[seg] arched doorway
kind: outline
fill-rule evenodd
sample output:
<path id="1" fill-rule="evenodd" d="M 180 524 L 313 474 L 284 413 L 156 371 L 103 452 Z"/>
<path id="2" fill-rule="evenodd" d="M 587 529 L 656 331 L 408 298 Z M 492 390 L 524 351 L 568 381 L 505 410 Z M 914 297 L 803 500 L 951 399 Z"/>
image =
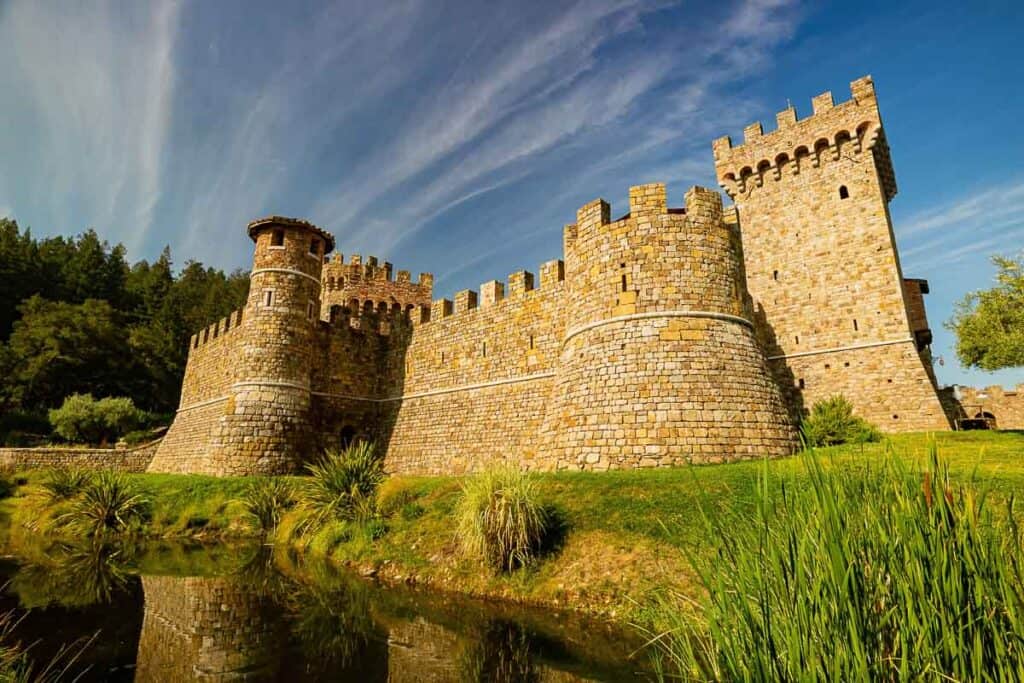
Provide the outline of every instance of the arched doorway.
<path id="1" fill-rule="evenodd" d="M 994 414 L 988 411 L 980 411 L 975 415 L 975 419 L 983 422 L 986 426 L 982 428 L 991 429 L 997 429 L 996 418 Z"/>
<path id="2" fill-rule="evenodd" d="M 341 449 L 346 449 L 354 443 L 356 436 L 356 432 L 355 428 L 349 425 L 345 425 L 341 430 L 339 434 L 339 444 Z"/>

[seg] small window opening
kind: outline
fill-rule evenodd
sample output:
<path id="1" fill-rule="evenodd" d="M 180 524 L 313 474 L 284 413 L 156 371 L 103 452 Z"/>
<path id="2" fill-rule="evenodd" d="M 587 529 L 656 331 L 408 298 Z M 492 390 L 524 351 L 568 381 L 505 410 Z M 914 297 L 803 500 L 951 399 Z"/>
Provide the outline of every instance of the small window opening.
<path id="1" fill-rule="evenodd" d="M 487 355 L 487 345 L 485 340 L 483 343 L 482 341 L 482 357 L 486 357 Z"/>
<path id="2" fill-rule="evenodd" d="M 803 378 L 799 378 L 801 379 L 798 379 L 798 386 L 801 390 L 805 388 L 805 381 Z"/>
<path id="3" fill-rule="evenodd" d="M 888 378 L 886 382 L 890 384 L 893 383 L 893 379 L 892 378 Z"/>
<path id="4" fill-rule="evenodd" d="M 627 278 L 625 274 L 624 273 L 621 277 L 621 291 L 626 293 L 627 289 Z"/>
<path id="5" fill-rule="evenodd" d="M 443 351 L 441 351 L 441 363 L 444 364 L 445 362 L 445 352 Z"/>
<path id="6" fill-rule="evenodd" d="M 844 367 L 850 367 L 850 363 L 848 362 L 844 362 Z"/>
<path id="7" fill-rule="evenodd" d="M 853 319 L 853 327 L 855 331 L 859 331 L 858 321 L 855 319 Z"/>
<path id="8" fill-rule="evenodd" d="M 846 186 L 843 185 L 839 187 L 839 195 L 840 199 L 847 199 L 849 196 L 849 192 Z"/>
<path id="9" fill-rule="evenodd" d="M 530 334 L 529 339 L 529 349 L 534 349 L 534 336 Z"/>
<path id="10" fill-rule="evenodd" d="M 263 300 L 264 306 L 268 307 L 273 306 L 274 302 L 274 290 L 268 289 L 263 291 Z"/>
<path id="11" fill-rule="evenodd" d="M 319 255 L 319 240 L 315 238 L 311 240 L 309 252 L 313 255 Z"/>
<path id="12" fill-rule="evenodd" d="M 779 272 L 780 271 L 776 270 L 774 271 L 773 272 L 773 279 L 777 281 L 778 280 Z"/>
<path id="13" fill-rule="evenodd" d="M 279 247 L 284 245 L 284 230 L 274 230 L 272 233 L 271 246 Z"/>
<path id="14" fill-rule="evenodd" d="M 795 344 L 798 345 L 799 345 L 799 335 L 795 336 Z"/>
<path id="15" fill-rule="evenodd" d="M 825 367 L 826 370 L 829 370 L 831 368 L 830 364 L 828 364 L 826 363 L 824 367 Z"/>
<path id="16" fill-rule="evenodd" d="M 315 301 L 309 300 L 307 307 L 307 318 L 311 320 L 314 318 L 315 312 Z"/>
<path id="17" fill-rule="evenodd" d="M 900 417 L 896 414 L 895 414 L 892 416 L 894 420 L 900 419 L 898 418 Z"/>

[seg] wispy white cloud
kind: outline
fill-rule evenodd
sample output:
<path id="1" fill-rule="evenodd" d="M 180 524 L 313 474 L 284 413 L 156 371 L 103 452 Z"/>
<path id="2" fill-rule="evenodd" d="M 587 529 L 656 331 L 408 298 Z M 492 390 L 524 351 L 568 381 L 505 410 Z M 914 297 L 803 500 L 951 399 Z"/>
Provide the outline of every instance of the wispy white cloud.
<path id="1" fill-rule="evenodd" d="M 154 223 L 154 211 L 163 187 L 163 162 L 175 81 L 173 54 L 181 5 L 173 0 L 151 5 L 98 2 L 83 4 L 40 3 L 29 0 L 12 0 L 0 9 L 0 85 L 4 92 L 18 95 L 4 104 L 8 114 L 1 114 L 0 149 L 5 159 L 23 159 L 23 164 L 6 164 L 1 176 L 8 186 L 20 188 L 17 200 L 52 205 L 52 216 L 60 225 L 42 227 L 64 231 L 81 228 L 85 222 L 112 230 L 111 238 L 124 241 L 130 247 L 140 244 Z"/>
<path id="2" fill-rule="evenodd" d="M 896 226 L 897 235 L 903 245 L 902 258 L 909 269 L 929 269 L 939 265 L 953 265 L 979 253 L 987 255 L 1024 242 L 1024 178 L 1016 178 L 997 186 L 951 198 L 945 202 L 914 215 Z"/>

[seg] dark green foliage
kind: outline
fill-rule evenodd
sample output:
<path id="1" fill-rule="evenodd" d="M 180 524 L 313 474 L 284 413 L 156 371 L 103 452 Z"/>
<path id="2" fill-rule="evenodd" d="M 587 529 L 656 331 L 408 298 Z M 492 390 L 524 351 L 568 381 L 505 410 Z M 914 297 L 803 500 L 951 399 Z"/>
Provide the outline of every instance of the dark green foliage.
<path id="1" fill-rule="evenodd" d="M 96 537 L 128 530 L 134 523 L 142 521 L 148 508 L 148 501 L 142 496 L 134 482 L 124 474 L 108 471 L 101 471 L 94 477 L 89 478 L 78 496 L 72 498 L 69 510 L 58 519 L 59 524 L 70 527 L 83 534 L 88 534 Z"/>
<path id="2" fill-rule="evenodd" d="M 280 521 L 283 513 L 295 505 L 295 497 L 292 484 L 285 479 L 274 477 L 257 477 L 252 480 L 242 497 L 242 501 L 246 509 L 257 521 L 262 530 L 269 531 L 275 528 Z"/>
<path id="3" fill-rule="evenodd" d="M 328 451 L 317 463 L 307 466 L 310 477 L 304 488 L 302 496 L 302 506 L 308 513 L 302 531 L 317 531 L 326 521 L 339 520 L 369 521 L 376 514 L 376 496 L 378 487 L 384 479 L 383 462 L 374 445 L 366 442 L 358 442 L 341 451 Z"/>
<path id="4" fill-rule="evenodd" d="M 853 413 L 853 406 L 845 397 L 837 395 L 814 404 L 809 416 L 805 417 L 801 425 L 801 431 L 806 444 L 812 447 L 837 445 L 847 443 L 862 443 L 875 442 L 881 440 L 881 434 L 877 428 Z"/>
<path id="5" fill-rule="evenodd" d="M 176 408 L 190 335 L 245 304 L 249 279 L 239 271 L 230 275 L 189 261 L 179 275 L 174 274 L 168 249 L 152 264 L 142 260 L 129 268 L 122 245 L 110 246 L 90 230 L 74 239 L 59 237 L 37 240 L 11 220 L 0 219 L 0 413 L 16 409 L 38 412 L 55 407 L 72 392 L 129 396 L 145 410 L 167 412 Z"/>
<path id="6" fill-rule="evenodd" d="M 49 411 L 49 418 L 55 433 L 69 442 L 87 444 L 104 444 L 114 442 L 122 435 L 134 429 L 144 421 L 145 417 L 134 405 L 130 398 L 105 398 L 97 400 L 90 394 L 73 394 L 67 397 L 60 408 Z"/>
<path id="7" fill-rule="evenodd" d="M 766 463 L 756 492 L 754 515 L 724 518 L 704 502 L 705 538 L 717 552 L 695 554 L 691 561 L 707 593 L 702 600 L 668 597 L 655 612 L 661 633 L 655 640 L 667 678 L 691 680 L 798 681 L 936 680 L 977 681 L 1017 681 L 1024 670 L 1024 608 L 1020 536 L 1014 523 L 1012 495 L 1005 510 L 993 511 L 985 492 L 952 482 L 934 447 L 924 472 L 891 455 L 879 467 L 824 464 L 812 451 L 802 455 L 806 477 L 777 477 Z"/>

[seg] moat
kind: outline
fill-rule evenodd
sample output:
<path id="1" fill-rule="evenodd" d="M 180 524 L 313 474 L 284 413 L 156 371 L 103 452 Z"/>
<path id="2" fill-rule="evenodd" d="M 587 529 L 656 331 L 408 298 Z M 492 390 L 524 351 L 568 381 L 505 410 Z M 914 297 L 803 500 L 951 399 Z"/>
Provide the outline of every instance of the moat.
<path id="1" fill-rule="evenodd" d="M 263 545 L 211 546 L 180 544 L 36 547 L 7 543 L 0 567 L 6 584 L 0 596 L 0 610 L 16 615 L 13 633 L 39 669 L 65 648 L 80 653 L 64 678 L 85 681 L 391 681 L 395 682 L 502 681 L 640 681 L 652 679 L 643 644 L 634 633 L 576 616 L 382 586 L 321 564 L 303 565 Z"/>

